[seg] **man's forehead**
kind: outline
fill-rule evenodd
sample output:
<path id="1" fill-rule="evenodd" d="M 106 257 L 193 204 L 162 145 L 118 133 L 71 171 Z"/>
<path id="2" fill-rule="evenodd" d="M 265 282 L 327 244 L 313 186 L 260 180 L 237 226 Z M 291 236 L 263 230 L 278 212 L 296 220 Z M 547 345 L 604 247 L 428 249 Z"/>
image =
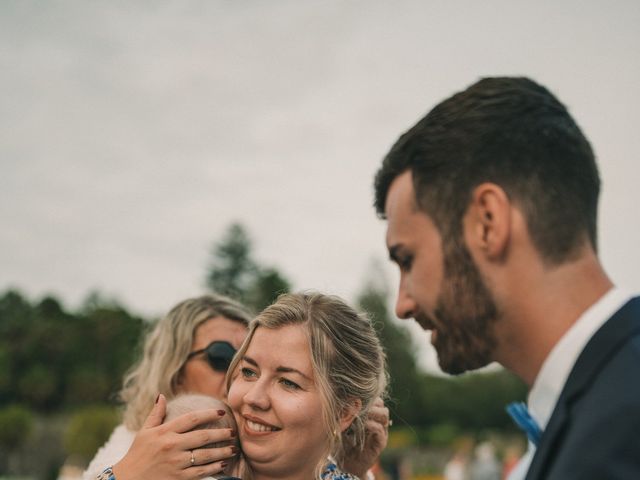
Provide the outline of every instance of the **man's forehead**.
<path id="1" fill-rule="evenodd" d="M 416 209 L 415 194 L 413 184 L 413 178 L 411 170 L 407 170 L 394 178 L 389 187 L 385 204 L 385 214 L 387 218 L 392 214 L 396 213 L 397 210 Z"/>
<path id="2" fill-rule="evenodd" d="M 409 225 L 410 217 L 416 212 L 415 203 L 415 197 L 413 187 L 411 171 L 408 171 L 396 177 L 391 184 L 387 196 L 385 207 L 385 213 L 387 221 L 386 240 L 387 248 L 391 249 L 397 244 L 402 233 Z"/>

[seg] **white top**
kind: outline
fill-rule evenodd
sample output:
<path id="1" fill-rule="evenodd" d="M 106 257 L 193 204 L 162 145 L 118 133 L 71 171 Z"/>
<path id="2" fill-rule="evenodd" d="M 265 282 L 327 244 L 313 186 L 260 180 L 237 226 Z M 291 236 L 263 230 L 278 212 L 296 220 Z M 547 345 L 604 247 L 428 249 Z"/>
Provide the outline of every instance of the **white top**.
<path id="1" fill-rule="evenodd" d="M 595 303 L 585 311 L 555 345 L 545 360 L 528 395 L 528 405 L 531 415 L 544 432 L 562 390 L 571 371 L 578 357 L 590 339 L 602 325 L 632 298 L 631 294 L 614 286 Z M 509 476 L 507 480 L 523 480 L 526 475 L 535 452 L 535 447 L 530 441 L 527 451 Z"/>
<path id="2" fill-rule="evenodd" d="M 129 430 L 122 423 L 115 428 L 107 442 L 99 449 L 87 468 L 83 474 L 83 480 L 95 480 L 97 476 L 106 468 L 113 465 L 122 459 L 131 446 L 135 437 L 136 433 Z"/>

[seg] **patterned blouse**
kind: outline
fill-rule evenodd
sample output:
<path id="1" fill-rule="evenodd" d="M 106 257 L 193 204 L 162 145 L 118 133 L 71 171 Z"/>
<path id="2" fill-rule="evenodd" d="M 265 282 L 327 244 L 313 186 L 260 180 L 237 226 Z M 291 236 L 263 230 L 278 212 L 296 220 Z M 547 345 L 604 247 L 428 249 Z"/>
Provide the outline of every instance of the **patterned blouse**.
<path id="1" fill-rule="evenodd" d="M 329 461 L 324 470 L 320 476 L 321 480 L 359 480 L 359 478 L 346 472 L 342 472 L 333 461 Z"/>

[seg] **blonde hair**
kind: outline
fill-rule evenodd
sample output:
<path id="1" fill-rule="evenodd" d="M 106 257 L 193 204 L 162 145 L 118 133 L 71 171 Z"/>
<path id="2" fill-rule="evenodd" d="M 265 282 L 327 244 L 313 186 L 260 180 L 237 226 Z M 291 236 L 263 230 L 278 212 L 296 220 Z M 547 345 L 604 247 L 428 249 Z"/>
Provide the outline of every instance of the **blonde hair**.
<path id="1" fill-rule="evenodd" d="M 196 411 L 208 409 L 225 410 L 226 414 L 217 420 L 202 424 L 194 428 L 194 430 L 200 429 L 221 428 L 230 428 L 237 432 L 237 425 L 233 413 L 226 403 L 216 398 L 207 395 L 197 394 L 179 394 L 167 403 L 167 410 L 164 422 L 169 421 L 183 414 Z M 236 467 L 243 468 L 243 462 L 240 456 L 235 456 L 226 460 L 228 465 L 223 471 L 224 474 L 231 475 Z M 234 445 L 239 448 L 238 436 L 231 439 L 206 445 L 199 448 L 214 448 Z"/>
<path id="2" fill-rule="evenodd" d="M 228 390 L 238 373 L 239 362 L 247 350 L 257 328 L 277 329 L 287 325 L 303 324 L 306 328 L 315 380 L 321 394 L 323 422 L 329 441 L 326 451 L 316 466 L 316 477 L 320 474 L 327 456 L 332 456 L 340 464 L 344 457 L 346 435 L 350 444 L 362 450 L 365 442 L 365 422 L 368 411 L 375 399 L 386 394 L 387 376 L 384 353 L 379 339 L 368 317 L 358 313 L 338 297 L 313 292 L 280 295 L 275 303 L 265 309 L 250 323 L 248 335 L 231 364 L 227 374 L 227 386 Z M 362 405 L 349 428 L 344 432 L 339 432 L 339 423 L 342 413 L 354 407 L 358 402 Z"/>
<path id="3" fill-rule="evenodd" d="M 117 397 L 125 404 L 124 423 L 129 430 L 138 431 L 153 406 L 158 394 L 163 393 L 169 400 L 177 394 L 177 384 L 184 364 L 191 349 L 196 329 L 207 320 L 217 317 L 221 317 L 247 325 L 251 318 L 249 312 L 237 302 L 220 295 L 211 294 L 181 301 L 164 317 L 158 321 L 146 337 L 142 357 L 129 371 L 124 377 L 123 386 Z"/>

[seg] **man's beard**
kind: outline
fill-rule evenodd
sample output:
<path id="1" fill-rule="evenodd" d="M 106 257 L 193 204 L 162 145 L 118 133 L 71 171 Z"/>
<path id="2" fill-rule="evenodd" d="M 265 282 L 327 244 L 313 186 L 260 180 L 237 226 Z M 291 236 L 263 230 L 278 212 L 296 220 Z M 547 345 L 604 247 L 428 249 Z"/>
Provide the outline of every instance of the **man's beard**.
<path id="1" fill-rule="evenodd" d="M 438 327 L 434 344 L 437 351 L 439 364 L 444 373 L 458 374 L 485 366 L 491 362 L 497 344 L 494 328 L 499 313 L 491 293 L 485 284 L 468 250 L 461 239 L 443 242 L 444 274 L 441 289 L 431 323 Z"/>

